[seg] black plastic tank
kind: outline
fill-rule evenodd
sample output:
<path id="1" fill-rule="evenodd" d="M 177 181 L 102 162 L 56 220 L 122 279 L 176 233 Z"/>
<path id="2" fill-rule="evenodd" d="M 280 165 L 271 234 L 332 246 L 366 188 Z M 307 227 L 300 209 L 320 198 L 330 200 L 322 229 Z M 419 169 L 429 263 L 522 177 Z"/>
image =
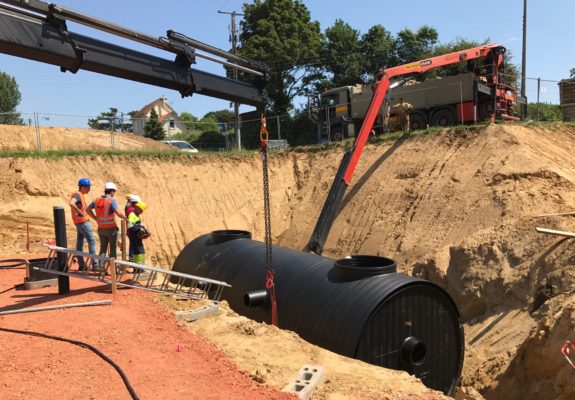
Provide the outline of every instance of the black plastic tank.
<path id="1" fill-rule="evenodd" d="M 425 385 L 449 395 L 453 393 L 459 380 L 464 356 L 464 337 L 457 307 L 445 291 L 431 282 L 396 273 L 394 260 L 372 256 L 357 256 L 341 260 L 336 260 L 313 254 L 272 246 L 279 328 L 293 331 L 309 342 L 337 353 L 383 367 L 406 371 L 422 380 Z M 232 309 L 240 314 L 257 321 L 271 322 L 270 305 L 266 298 L 265 284 L 266 262 L 264 243 L 252 240 L 248 231 L 216 231 L 197 238 L 188 244 L 177 257 L 172 270 L 227 282 L 233 287 L 224 290 L 222 299 L 227 301 Z"/>

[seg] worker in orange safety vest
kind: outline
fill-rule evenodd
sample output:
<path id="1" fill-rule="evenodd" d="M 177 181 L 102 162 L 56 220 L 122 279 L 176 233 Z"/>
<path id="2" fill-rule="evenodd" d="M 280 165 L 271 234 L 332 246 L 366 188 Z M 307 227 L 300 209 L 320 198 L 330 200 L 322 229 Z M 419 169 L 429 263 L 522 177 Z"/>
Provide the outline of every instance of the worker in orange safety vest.
<path id="1" fill-rule="evenodd" d="M 72 193 L 69 204 L 71 209 L 72 219 L 75 225 L 77 231 L 76 250 L 82 252 L 85 239 L 88 243 L 88 247 L 90 255 L 96 255 L 96 242 L 94 234 L 91 227 L 88 214 L 86 210 L 87 206 L 85 195 L 89 193 L 91 188 L 91 181 L 87 178 L 81 178 L 78 182 L 78 191 Z M 87 268 L 85 259 L 81 256 L 77 257 L 78 265 L 78 271 L 85 271 Z M 97 270 L 98 266 L 98 260 L 93 260 L 92 267 L 93 270 Z"/>
<path id="2" fill-rule="evenodd" d="M 98 224 L 98 233 L 100 241 L 100 250 L 99 255 L 104 256 L 109 255 L 109 257 L 116 258 L 117 256 L 118 233 L 119 229 L 116 223 L 115 216 L 127 221 L 126 217 L 120 210 L 114 196 L 117 190 L 116 185 L 112 182 L 107 182 L 104 187 L 104 195 L 92 202 L 87 208 L 88 214 L 94 218 Z"/>

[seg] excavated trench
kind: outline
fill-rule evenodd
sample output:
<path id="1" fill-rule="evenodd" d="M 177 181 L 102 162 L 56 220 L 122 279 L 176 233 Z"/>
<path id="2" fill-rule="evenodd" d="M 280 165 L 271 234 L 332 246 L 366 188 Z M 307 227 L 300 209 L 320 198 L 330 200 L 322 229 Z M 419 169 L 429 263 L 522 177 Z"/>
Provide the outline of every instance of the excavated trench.
<path id="1" fill-rule="evenodd" d="M 398 272 L 427 280 L 441 287 L 457 304 L 465 330 L 465 353 L 459 398 L 480 399 L 569 399 L 575 396 L 570 368 L 559 351 L 564 342 L 575 337 L 575 247 L 572 241 L 535 232 L 537 226 L 575 232 L 574 217 L 537 215 L 575 210 L 575 168 L 571 162 L 575 144 L 575 128 L 560 125 L 547 127 L 491 126 L 483 130 L 459 130 L 400 140 L 393 143 L 377 142 L 367 146 L 325 247 L 324 256 L 338 260 L 355 253 L 395 259 Z M 51 238 L 51 208 L 45 206 L 63 202 L 79 175 L 91 177 L 96 186 L 112 179 L 123 193 L 137 192 L 150 206 L 143 218 L 154 235 L 147 248 L 148 260 L 168 267 L 191 241 L 216 229 L 235 229 L 251 231 L 255 240 L 264 239 L 260 160 L 255 157 L 208 157 L 163 159 L 98 156 L 54 160 L 2 159 L 0 225 L 3 240 L 0 251 L 8 252 L 24 240 L 24 230 L 14 229 L 30 221 L 35 240 Z M 270 160 L 272 231 L 275 244 L 300 251 L 306 245 L 344 150 L 333 147 L 319 151 L 300 149 L 273 154 Z"/>

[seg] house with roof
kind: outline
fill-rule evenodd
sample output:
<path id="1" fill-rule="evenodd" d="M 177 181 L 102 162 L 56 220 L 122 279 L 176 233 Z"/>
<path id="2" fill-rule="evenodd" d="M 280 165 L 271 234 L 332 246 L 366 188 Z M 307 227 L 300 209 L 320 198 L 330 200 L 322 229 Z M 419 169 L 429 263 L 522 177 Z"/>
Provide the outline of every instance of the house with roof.
<path id="1" fill-rule="evenodd" d="M 133 129 L 133 133 L 137 135 L 144 135 L 145 131 L 145 126 L 150 116 L 152 109 L 156 111 L 157 115 L 167 137 L 170 137 L 177 133 L 187 130 L 188 128 L 186 123 L 179 121 L 178 113 L 170 106 L 165 96 L 163 96 L 146 105 L 135 114 L 132 116 Z"/>

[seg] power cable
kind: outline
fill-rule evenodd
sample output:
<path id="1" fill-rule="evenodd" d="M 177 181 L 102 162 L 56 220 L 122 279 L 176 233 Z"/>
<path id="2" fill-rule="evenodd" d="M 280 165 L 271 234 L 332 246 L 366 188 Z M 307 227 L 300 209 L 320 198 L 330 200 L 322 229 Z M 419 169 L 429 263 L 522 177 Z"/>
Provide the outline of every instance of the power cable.
<path id="1" fill-rule="evenodd" d="M 3 260 L 0 260 L 0 270 L 3 269 L 10 269 L 22 266 L 23 265 L 27 265 L 28 261 L 24 259 L 7 259 Z M 10 263 L 7 265 L 2 265 L 6 263 Z"/>
<path id="2" fill-rule="evenodd" d="M 16 284 L 18 285 L 14 285 L 14 286 L 4 290 L 1 292 L 0 293 L 1 294 L 3 294 L 10 291 L 19 288 L 17 287 L 21 287 L 25 285 L 23 284 Z"/>
<path id="3" fill-rule="evenodd" d="M 135 392 L 123 370 L 112 360 L 104 354 L 99 350 L 93 346 L 84 342 L 74 340 L 46 334 L 37 332 L 20 330 L 12 329 L 8 328 L 0 327 L 0 331 L 3 331 L 11 333 L 21 334 L 50 339 L 64 342 L 76 345 L 80 347 L 86 348 L 90 350 L 96 354 L 109 364 L 118 372 L 124 383 L 133 400 L 139 400 L 139 396 Z"/>

